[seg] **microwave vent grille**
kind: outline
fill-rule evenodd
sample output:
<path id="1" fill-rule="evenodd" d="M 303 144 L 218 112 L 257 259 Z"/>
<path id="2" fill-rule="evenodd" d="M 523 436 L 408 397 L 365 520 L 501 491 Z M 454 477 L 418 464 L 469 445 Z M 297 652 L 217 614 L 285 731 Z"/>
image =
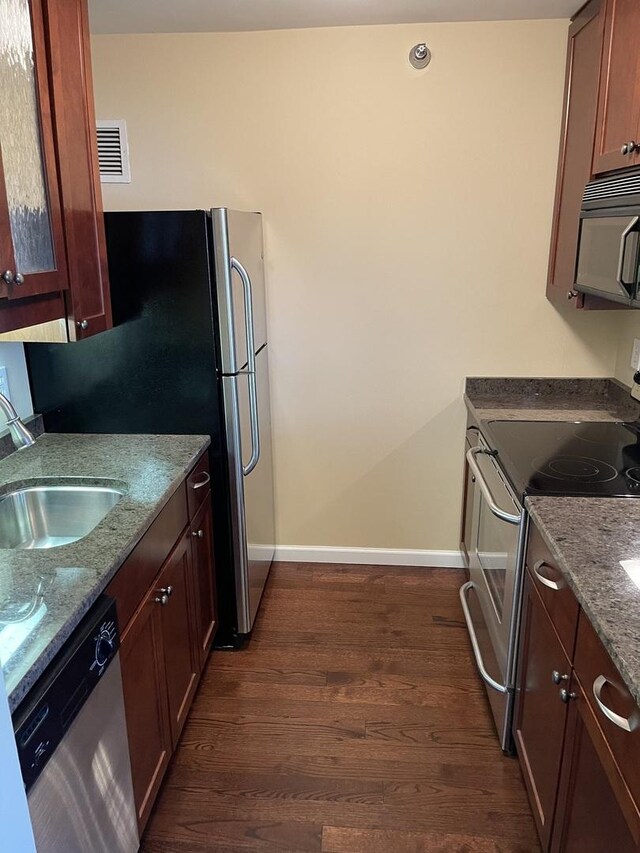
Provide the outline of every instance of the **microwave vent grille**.
<path id="1" fill-rule="evenodd" d="M 624 198 L 628 196 L 636 196 L 640 195 L 640 172 L 632 175 L 621 175 L 610 178 L 591 181 L 586 185 L 583 196 L 583 205 L 605 199 L 609 200 L 619 198 Z"/>

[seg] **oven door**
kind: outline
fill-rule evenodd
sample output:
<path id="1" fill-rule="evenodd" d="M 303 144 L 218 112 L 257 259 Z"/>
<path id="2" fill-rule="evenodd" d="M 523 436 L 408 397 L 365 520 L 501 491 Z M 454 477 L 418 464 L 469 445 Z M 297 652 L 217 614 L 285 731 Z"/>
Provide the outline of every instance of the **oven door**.
<path id="1" fill-rule="evenodd" d="M 517 608 L 525 526 L 523 510 L 501 472 L 493 454 L 481 438 L 479 445 L 467 451 L 467 461 L 474 476 L 477 493 L 472 538 L 472 548 L 469 555 L 469 580 L 459 592 L 476 662 L 480 673 L 488 688 L 490 702 L 503 749 L 510 749 L 510 723 L 515 673 L 515 657 L 517 622 Z"/>
<path id="2" fill-rule="evenodd" d="M 627 304 L 637 296 L 639 276 L 640 242 L 640 210 L 606 210 L 583 211 L 581 218 L 578 257 L 575 287 L 577 291 L 597 295 L 606 299 Z"/>

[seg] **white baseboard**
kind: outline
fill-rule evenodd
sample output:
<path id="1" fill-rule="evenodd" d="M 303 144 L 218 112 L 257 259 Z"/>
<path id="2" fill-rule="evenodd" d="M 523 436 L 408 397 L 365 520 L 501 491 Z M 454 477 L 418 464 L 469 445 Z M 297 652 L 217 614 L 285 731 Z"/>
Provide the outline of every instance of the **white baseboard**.
<path id="1" fill-rule="evenodd" d="M 465 567 L 461 551 L 392 549 L 306 546 L 276 546 L 274 560 L 288 562 L 326 563 L 405 566 L 459 568 Z"/>

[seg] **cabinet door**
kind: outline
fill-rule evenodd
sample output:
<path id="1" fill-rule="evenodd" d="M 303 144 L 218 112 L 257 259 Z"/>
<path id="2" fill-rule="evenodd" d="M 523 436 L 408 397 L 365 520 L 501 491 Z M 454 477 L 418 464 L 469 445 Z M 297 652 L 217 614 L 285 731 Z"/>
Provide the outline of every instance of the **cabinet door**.
<path id="1" fill-rule="evenodd" d="M 553 302 L 566 304 L 574 286 L 579 232 L 579 218 L 584 187 L 590 178 L 595 132 L 600 64 L 603 42 L 605 0 L 591 0 L 572 22 L 569 31 L 565 88 L 564 119 L 559 156 L 547 289 L 547 297 Z M 571 303 L 574 307 L 583 307 L 585 297 L 579 294 Z"/>
<path id="2" fill-rule="evenodd" d="M 169 720 L 167 691 L 162 636 L 162 608 L 156 600 L 155 592 L 151 591 L 132 621 L 122 639 L 120 652 L 123 686 L 135 803 L 140 831 L 144 828 L 171 754 L 172 741 Z"/>
<path id="3" fill-rule="evenodd" d="M 637 809 L 621 777 L 603 734 L 590 708 L 578 679 L 574 676 L 570 689 L 574 696 L 569 705 L 567 731 L 556 817 L 551 850 L 555 853 L 602 853 L 610 851 L 617 853 L 636 853 L 640 848 L 640 821 Z"/>
<path id="4" fill-rule="evenodd" d="M 155 595 L 162 601 L 162 632 L 172 741 L 175 748 L 196 688 L 199 668 L 196 658 L 191 616 L 193 607 L 192 594 L 190 550 L 190 532 L 186 531 L 168 559 L 158 577 Z"/>
<path id="5" fill-rule="evenodd" d="M 560 690 L 568 688 L 570 666 L 556 633 L 530 577 L 526 572 L 522 619 L 520 658 L 520 670 L 518 678 L 514 731 L 515 742 L 539 835 L 544 849 L 548 848 L 555 808 L 568 706 L 561 701 Z"/>
<path id="6" fill-rule="evenodd" d="M 637 143 L 640 124 L 640 52 L 638 48 L 640 41 L 640 4 L 635 0 L 607 0 L 604 50 L 602 63 L 596 137 L 593 165 L 594 174 L 636 165 L 640 162 L 637 153 L 623 154 L 623 145 L 632 141 Z"/>
<path id="7" fill-rule="evenodd" d="M 71 340 L 90 336 L 111 327 L 112 323 L 105 235 L 99 172 L 89 36 L 89 26 L 86 0 L 42 0 L 46 13 L 52 95 L 54 107 L 54 130 L 57 146 L 65 235 L 68 254 L 69 289 L 66 296 L 69 336 Z"/>
<path id="8" fill-rule="evenodd" d="M 0 83 L 0 148 L 1 152 L 0 205 L 0 265 L 4 279 L 0 281 L 0 297 L 14 299 L 60 291 L 67 287 L 67 269 L 54 145 L 42 8 L 39 0 L 15 0 L 0 4 Z"/>
<path id="9" fill-rule="evenodd" d="M 206 663 L 217 625 L 215 570 L 213 542 L 212 507 L 209 495 L 191 524 L 191 544 L 194 598 L 194 617 L 195 641 L 200 670 Z"/>

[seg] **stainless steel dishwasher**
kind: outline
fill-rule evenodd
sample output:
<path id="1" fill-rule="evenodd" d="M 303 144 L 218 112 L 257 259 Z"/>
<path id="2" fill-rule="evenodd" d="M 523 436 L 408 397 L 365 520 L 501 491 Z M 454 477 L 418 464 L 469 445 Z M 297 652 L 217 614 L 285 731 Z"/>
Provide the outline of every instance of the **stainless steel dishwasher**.
<path id="1" fill-rule="evenodd" d="M 115 604 L 110 598 L 102 597 L 80 624 L 54 661 L 29 694 L 25 707 L 20 707 L 14 717 L 14 729 L 29 808 L 38 853 L 136 853 L 139 842 L 132 784 L 118 649 L 119 645 Z"/>

